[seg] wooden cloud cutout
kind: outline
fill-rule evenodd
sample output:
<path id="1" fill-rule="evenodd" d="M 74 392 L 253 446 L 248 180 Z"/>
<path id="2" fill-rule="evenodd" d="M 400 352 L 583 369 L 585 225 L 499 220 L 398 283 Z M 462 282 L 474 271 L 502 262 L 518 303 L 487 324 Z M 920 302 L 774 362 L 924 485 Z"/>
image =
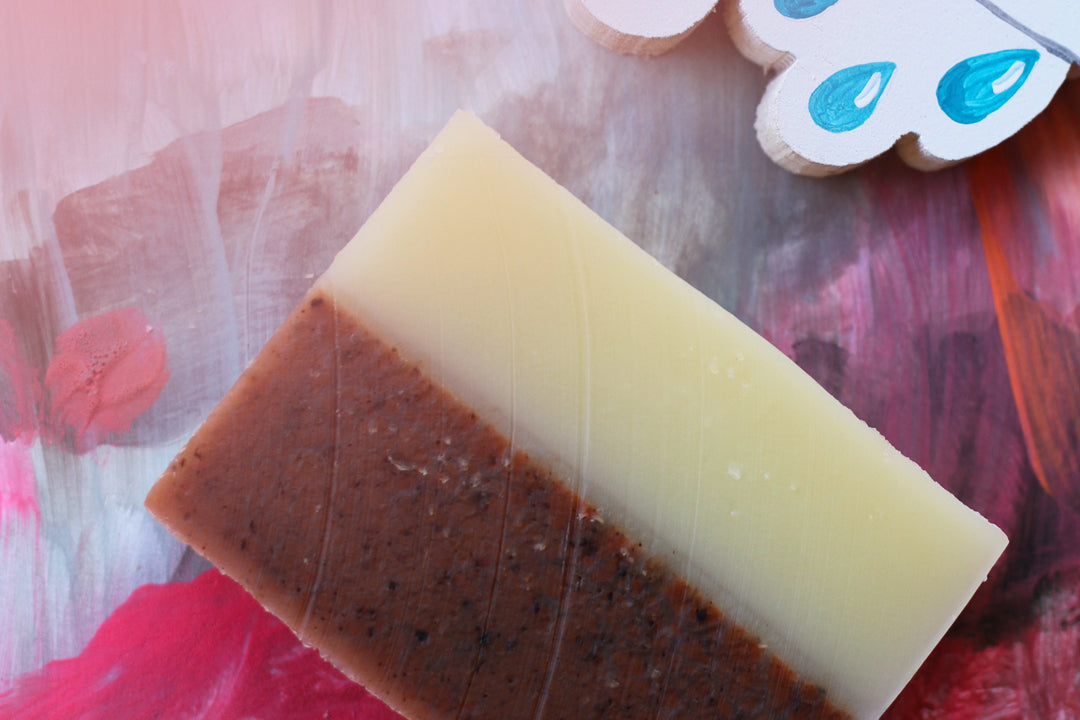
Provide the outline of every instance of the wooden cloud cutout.
<path id="1" fill-rule="evenodd" d="M 746 56 L 775 73 L 759 105 L 755 124 L 760 144 L 773 161 L 790 170 L 806 175 L 827 175 L 850 169 L 894 147 L 906 162 L 921 169 L 938 168 L 968 158 L 1007 139 L 1043 110 L 1080 56 L 1080 2 L 1076 0 L 806 0 L 732 0 L 722 7 L 713 0 L 564 0 L 571 18 L 583 31 L 608 48 L 638 54 L 659 54 L 672 48 L 717 8 L 724 12 L 735 43 Z"/>

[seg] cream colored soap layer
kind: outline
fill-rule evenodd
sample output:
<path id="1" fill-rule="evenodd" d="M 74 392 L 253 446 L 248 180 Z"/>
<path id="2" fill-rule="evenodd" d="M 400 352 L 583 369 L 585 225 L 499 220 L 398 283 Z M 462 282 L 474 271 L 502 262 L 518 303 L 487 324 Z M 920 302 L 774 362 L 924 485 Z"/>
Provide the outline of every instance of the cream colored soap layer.
<path id="1" fill-rule="evenodd" d="M 670 554 L 673 567 L 747 627 L 803 677 L 826 688 L 831 699 L 860 718 L 877 717 L 902 688 L 966 603 L 1007 543 L 1003 533 L 957 501 L 823 390 L 780 352 L 619 234 L 470 115 L 458 113 L 321 278 L 341 306 L 360 316 L 457 396 L 487 416 L 519 446 L 556 464 L 605 515 L 641 537 L 656 552 Z"/>

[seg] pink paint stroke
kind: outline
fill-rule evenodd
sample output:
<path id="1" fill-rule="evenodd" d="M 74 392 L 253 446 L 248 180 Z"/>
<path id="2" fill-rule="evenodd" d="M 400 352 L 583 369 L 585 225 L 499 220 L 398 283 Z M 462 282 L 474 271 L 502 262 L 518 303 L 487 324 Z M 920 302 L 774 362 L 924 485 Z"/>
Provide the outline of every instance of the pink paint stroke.
<path id="1" fill-rule="evenodd" d="M 303 646 L 285 625 L 268 613 L 236 583 L 212 569 L 190 583 L 142 586 L 104 622 L 81 655 L 73 659 L 51 662 L 41 670 L 18 678 L 11 690 L 0 694 L 0 720 L 57 720 L 61 718 L 145 720 L 240 720 L 247 717 L 265 720 L 400 720 L 399 716 L 323 660 L 315 650 Z"/>
<path id="2" fill-rule="evenodd" d="M 28 442 L 20 439 L 9 441 L 0 438 L 0 529 L 6 527 L 9 520 L 13 518 L 33 520 L 35 527 L 40 526 L 40 508 L 37 495 L 35 475 Z"/>
<path id="3" fill-rule="evenodd" d="M 45 418 L 48 439 L 70 446 L 77 452 L 86 452 L 105 440 L 109 435 L 127 432 L 135 418 L 150 408 L 160 394 L 169 377 L 164 339 L 161 330 L 150 326 L 142 312 L 135 308 L 124 308 L 103 313 L 79 322 L 57 337 L 55 352 L 44 378 L 48 406 Z"/>
<path id="4" fill-rule="evenodd" d="M 34 441 L 22 438 L 11 440 L 0 439 L 0 689 L 8 687 L 13 676 L 22 669 L 40 666 L 45 654 L 44 639 L 39 635 L 26 636 L 26 627 L 39 628 L 43 626 L 46 609 L 44 576 L 45 558 L 42 534 L 42 517 L 31 450 Z"/>
<path id="5" fill-rule="evenodd" d="M 31 440 L 36 437 L 42 392 L 39 371 L 25 357 L 20 348 L 14 332 L 7 322 L 0 318 L 0 438 L 12 440 L 20 438 Z"/>

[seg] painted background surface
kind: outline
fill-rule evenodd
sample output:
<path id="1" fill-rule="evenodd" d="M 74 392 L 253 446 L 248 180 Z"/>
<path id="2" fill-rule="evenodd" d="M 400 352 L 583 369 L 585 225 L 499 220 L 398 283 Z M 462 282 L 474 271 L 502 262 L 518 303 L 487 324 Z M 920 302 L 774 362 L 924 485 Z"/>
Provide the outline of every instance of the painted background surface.
<path id="1" fill-rule="evenodd" d="M 400 2 L 13 2 L 0 3 L 0 718 L 213 718 L 384 717 L 386 713 L 297 643 L 245 596 L 168 537 L 141 508 L 152 481 L 309 285 L 456 108 L 470 108 L 539 166 L 664 263 L 770 339 L 943 484 L 1010 534 L 1011 547 L 967 611 L 889 713 L 892 718 L 1065 718 L 1080 715 L 1080 85 L 1067 82 L 1044 115 L 1006 144 L 959 167 L 926 176 L 887 156 L 843 177 L 817 181 L 788 175 L 760 153 L 751 124 L 766 78 L 735 51 L 715 15 L 674 52 L 654 60 L 617 56 L 594 45 L 573 28 L 556 0 L 474 0 L 470 3 Z"/>

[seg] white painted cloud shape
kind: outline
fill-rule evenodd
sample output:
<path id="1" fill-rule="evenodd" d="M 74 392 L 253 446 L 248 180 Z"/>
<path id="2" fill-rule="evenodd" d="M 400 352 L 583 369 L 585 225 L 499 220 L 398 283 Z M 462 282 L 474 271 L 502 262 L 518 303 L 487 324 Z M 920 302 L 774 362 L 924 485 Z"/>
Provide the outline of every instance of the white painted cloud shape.
<path id="1" fill-rule="evenodd" d="M 756 127 L 763 150 L 781 165 L 802 174 L 825 175 L 857 166 L 895 146 L 907 163 L 925 169 L 940 167 L 980 153 L 1014 134 L 1046 106 L 1080 55 L 1080 3 L 1072 0 L 854 0 L 732 0 L 725 10 L 734 40 L 744 54 L 775 73 L 758 108 Z M 604 44 L 622 51 L 652 53 L 665 50 L 695 27 L 715 7 L 701 0 L 667 1 L 661 5 L 655 0 L 566 0 L 582 29 L 599 38 L 597 27 L 605 28 Z"/>

